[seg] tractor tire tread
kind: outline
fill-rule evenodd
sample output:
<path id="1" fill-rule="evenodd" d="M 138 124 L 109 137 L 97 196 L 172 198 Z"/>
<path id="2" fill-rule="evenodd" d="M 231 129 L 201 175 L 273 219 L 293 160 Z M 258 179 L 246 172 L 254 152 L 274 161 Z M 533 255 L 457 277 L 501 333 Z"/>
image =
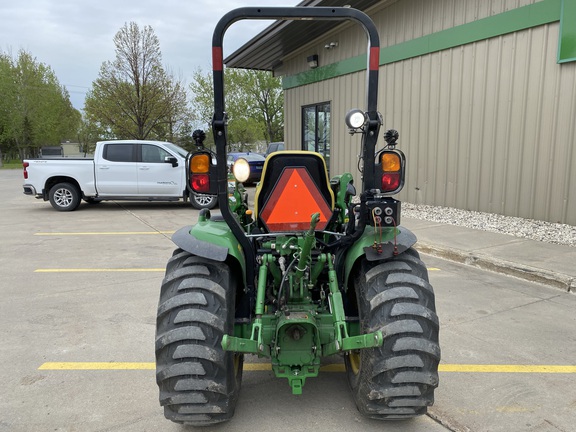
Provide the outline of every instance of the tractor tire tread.
<path id="1" fill-rule="evenodd" d="M 204 426 L 227 421 L 233 416 L 241 382 L 242 356 L 222 350 L 221 343 L 223 334 L 233 334 L 235 307 L 235 283 L 229 267 L 224 263 L 214 262 L 177 249 L 168 262 L 161 290 L 157 314 L 156 349 L 156 378 L 160 392 L 160 403 L 164 408 L 165 417 L 175 422 L 195 426 Z"/>
<path id="2" fill-rule="evenodd" d="M 403 419 L 425 414 L 428 406 L 433 405 L 434 391 L 438 384 L 438 365 L 440 358 L 440 348 L 438 340 L 439 321 L 435 311 L 435 301 L 433 289 L 428 280 L 427 270 L 415 250 L 409 250 L 385 262 L 377 263 L 363 261 L 354 282 L 356 291 L 361 323 L 362 333 L 382 330 L 384 341 L 381 347 L 359 351 L 360 365 L 356 371 L 347 357 L 346 363 L 347 373 L 354 398 L 359 411 L 368 417 L 382 420 Z"/>

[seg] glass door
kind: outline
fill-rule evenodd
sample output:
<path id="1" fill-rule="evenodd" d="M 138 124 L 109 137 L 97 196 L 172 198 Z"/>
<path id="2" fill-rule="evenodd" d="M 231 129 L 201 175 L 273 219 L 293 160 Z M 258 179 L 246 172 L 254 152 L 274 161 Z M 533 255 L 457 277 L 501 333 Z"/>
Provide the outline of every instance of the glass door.
<path id="1" fill-rule="evenodd" d="M 303 127 L 302 133 L 302 149 L 319 153 L 324 157 L 328 170 L 330 169 L 330 135 L 331 121 L 330 102 L 324 102 L 319 104 L 304 106 L 302 110 L 303 119 L 302 123 Z"/>

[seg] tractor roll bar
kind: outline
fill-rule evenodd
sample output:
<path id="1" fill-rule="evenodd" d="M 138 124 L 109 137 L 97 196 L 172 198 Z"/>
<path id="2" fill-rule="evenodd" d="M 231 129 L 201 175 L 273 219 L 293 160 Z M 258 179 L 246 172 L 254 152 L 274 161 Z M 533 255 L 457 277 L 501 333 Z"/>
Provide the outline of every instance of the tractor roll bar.
<path id="1" fill-rule="evenodd" d="M 380 119 L 377 110 L 377 100 L 380 42 L 377 30 L 372 20 L 364 13 L 356 9 L 345 7 L 245 7 L 232 10 L 222 17 L 214 30 L 212 42 L 213 80 L 214 90 L 214 113 L 212 125 L 216 148 L 217 164 L 218 203 L 224 218 L 243 248 L 247 263 L 246 281 L 250 290 L 254 288 L 255 253 L 248 238 L 230 210 L 228 204 L 228 193 L 226 151 L 227 144 L 224 87 L 223 38 L 228 27 L 237 21 L 247 19 L 306 20 L 352 20 L 358 22 L 365 30 L 368 40 L 367 84 L 366 93 L 368 122 L 364 130 L 363 141 L 363 156 L 364 164 L 363 191 L 374 189 L 374 157 L 378 133 L 380 126 Z"/>

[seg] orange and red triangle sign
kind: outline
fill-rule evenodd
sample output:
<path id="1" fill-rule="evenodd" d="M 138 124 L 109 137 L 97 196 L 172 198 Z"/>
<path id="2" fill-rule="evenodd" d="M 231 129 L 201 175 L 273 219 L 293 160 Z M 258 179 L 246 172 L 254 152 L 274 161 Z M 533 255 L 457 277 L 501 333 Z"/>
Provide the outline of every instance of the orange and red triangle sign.
<path id="1" fill-rule="evenodd" d="M 292 167 L 284 169 L 273 191 L 261 210 L 261 219 L 270 231 L 301 231 L 310 229 L 311 216 L 315 213 L 320 213 L 320 220 L 315 230 L 324 230 L 332 214 L 331 208 L 306 169 L 302 167 Z"/>

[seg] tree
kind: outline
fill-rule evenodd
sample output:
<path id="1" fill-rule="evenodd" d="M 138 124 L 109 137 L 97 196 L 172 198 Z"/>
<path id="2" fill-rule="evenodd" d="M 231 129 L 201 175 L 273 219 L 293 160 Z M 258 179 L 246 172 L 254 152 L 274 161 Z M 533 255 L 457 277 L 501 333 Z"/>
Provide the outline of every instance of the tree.
<path id="1" fill-rule="evenodd" d="M 72 107 L 67 90 L 59 84 L 55 74 L 49 66 L 39 62 L 28 52 L 21 50 L 16 60 L 4 53 L 0 53 L 0 128 L 0 150 L 13 158 L 17 153 L 22 158 L 37 155 L 39 148 L 45 145 L 58 145 L 63 139 L 75 136 L 80 120 L 80 113 Z"/>
<path id="2" fill-rule="evenodd" d="M 261 71 L 233 69 L 225 69 L 224 78 L 226 101 L 226 110 L 228 118 L 228 143 L 238 143 L 240 150 L 245 150 L 251 143 L 261 140 L 268 142 L 283 140 L 283 95 L 280 80 L 272 76 L 269 72 Z M 189 85 L 192 93 L 192 106 L 197 115 L 206 125 L 210 123 L 213 113 L 213 83 L 211 73 L 206 74 L 199 69 L 193 76 L 193 82 Z"/>
<path id="3" fill-rule="evenodd" d="M 95 148 L 96 142 L 100 140 L 113 139 L 114 137 L 107 134 L 107 131 L 101 128 L 99 124 L 90 121 L 86 115 L 84 115 L 81 121 L 81 124 L 78 131 L 77 141 L 81 146 L 82 151 L 86 154 L 93 153 Z"/>
<path id="4" fill-rule="evenodd" d="M 85 101 L 85 111 L 90 122 L 99 124 L 101 128 L 118 138 L 148 139 L 152 138 L 173 140 L 183 122 L 189 115 L 186 106 L 186 95 L 183 83 L 165 71 L 161 63 L 161 54 L 159 41 L 151 27 L 147 25 L 141 30 L 136 23 L 132 22 L 123 26 L 114 37 L 116 57 L 113 62 L 107 61 L 101 65 L 99 76 L 93 83 Z"/>
<path id="5" fill-rule="evenodd" d="M 244 80 L 243 90 L 250 96 L 251 103 L 253 104 L 252 113 L 265 127 L 267 142 L 283 141 L 283 128 L 284 124 L 283 115 L 284 100 L 282 87 L 279 79 L 274 77 L 271 73 L 263 71 L 249 71 L 241 75 Z"/>
<path id="6" fill-rule="evenodd" d="M 11 58 L 0 51 L 0 95 L 2 95 L 0 98 L 0 166 L 2 163 L 3 155 L 10 151 L 13 144 L 13 140 L 10 134 L 10 129 L 11 111 L 14 104 L 16 87 L 13 77 L 13 70 Z"/>

